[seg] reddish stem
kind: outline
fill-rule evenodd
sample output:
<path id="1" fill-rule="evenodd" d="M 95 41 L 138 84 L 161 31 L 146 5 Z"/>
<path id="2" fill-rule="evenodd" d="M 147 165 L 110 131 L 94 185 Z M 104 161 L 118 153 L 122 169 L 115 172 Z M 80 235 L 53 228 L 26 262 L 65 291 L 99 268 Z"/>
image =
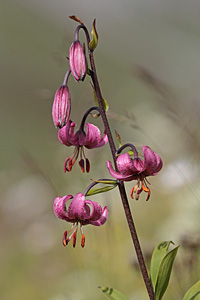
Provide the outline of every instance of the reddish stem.
<path id="1" fill-rule="evenodd" d="M 150 300 L 154 300 L 154 292 L 148 275 L 147 270 L 145 263 L 140 245 L 131 212 L 126 193 L 124 184 L 121 180 L 118 185 L 121 198 L 125 213 L 130 231 L 135 249 L 140 267 L 143 277 L 149 296 Z M 91 76 L 93 81 L 94 87 L 98 101 L 100 110 L 101 110 L 101 114 L 104 125 L 108 138 L 115 166 L 116 170 L 117 169 L 116 162 L 116 149 L 108 122 L 104 109 L 103 103 L 103 99 L 101 93 L 97 77 L 96 72 L 93 56 L 93 52 L 90 52 L 90 60 L 91 64 L 92 72 Z"/>
<path id="2" fill-rule="evenodd" d="M 150 300 L 154 300 L 154 292 L 150 281 L 145 263 L 140 245 L 136 230 L 131 212 L 126 193 L 124 183 L 120 180 L 118 186 L 121 198 L 125 213 L 128 224 L 135 249 L 140 267 L 142 274 L 146 287 Z M 93 52 L 89 50 L 89 56 L 90 60 L 91 68 L 91 76 L 98 101 L 100 110 L 101 110 L 101 115 L 108 138 L 109 143 L 112 154 L 113 160 L 115 165 L 115 169 L 117 170 L 116 159 L 116 149 L 110 128 L 106 115 L 103 104 L 103 100 L 98 80 L 94 61 Z M 89 41 L 90 41 L 88 32 L 85 26 L 80 25 L 78 28 L 82 28 L 85 32 L 89 49 Z"/>

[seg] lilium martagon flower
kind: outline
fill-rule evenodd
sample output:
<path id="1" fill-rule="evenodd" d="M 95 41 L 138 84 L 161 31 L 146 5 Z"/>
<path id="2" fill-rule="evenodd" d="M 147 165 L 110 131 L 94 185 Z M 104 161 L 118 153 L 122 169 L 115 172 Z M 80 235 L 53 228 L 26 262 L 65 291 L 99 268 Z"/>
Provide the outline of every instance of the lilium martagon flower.
<path id="1" fill-rule="evenodd" d="M 81 246 L 84 247 L 85 243 L 85 236 L 83 233 L 83 226 L 87 225 L 102 226 L 106 222 L 108 215 L 108 210 L 106 206 L 103 208 L 96 202 L 90 200 L 86 200 L 84 195 L 81 193 L 77 193 L 74 198 L 72 195 L 67 195 L 63 197 L 59 197 L 55 198 L 53 207 L 55 215 L 59 218 L 68 222 L 73 223 L 72 227 L 69 231 L 65 231 L 63 237 L 63 245 L 66 246 L 72 238 L 73 242 L 73 248 L 76 244 L 76 238 L 79 225 L 80 223 L 81 239 Z M 66 207 L 67 202 L 71 200 L 71 202 L 68 207 L 68 210 Z"/>
<path id="2" fill-rule="evenodd" d="M 103 146 L 108 142 L 108 138 L 105 132 L 102 138 L 101 133 L 98 127 L 90 123 L 86 123 L 86 134 L 82 126 L 75 134 L 74 131 L 76 124 L 71 120 L 69 120 L 65 126 L 58 131 L 58 138 L 60 142 L 68 147 L 73 146 L 75 146 L 75 149 L 71 157 L 67 157 L 67 158 L 64 165 L 64 171 L 71 171 L 72 168 L 78 158 L 80 153 L 80 158 L 79 165 L 81 168 L 82 172 L 85 172 L 85 163 L 86 165 L 86 172 L 89 172 L 90 168 L 90 164 L 88 158 L 86 158 L 84 150 L 84 147 L 88 149 L 98 148 Z M 85 158 L 85 162 L 84 164 L 84 160 Z"/>
<path id="3" fill-rule="evenodd" d="M 117 157 L 117 167 L 120 172 L 116 172 L 113 168 L 110 161 L 107 161 L 107 167 L 111 175 L 118 180 L 127 181 L 137 180 L 136 184 L 131 190 L 130 194 L 132 199 L 134 198 L 133 194 L 135 193 L 135 199 L 138 200 L 141 192 L 143 191 L 148 193 L 146 201 L 148 201 L 150 197 L 150 188 L 148 187 L 149 181 L 148 183 L 147 177 L 157 175 L 162 168 L 163 164 L 162 160 L 157 153 L 152 151 L 150 147 L 146 146 L 143 146 L 144 159 L 139 158 L 137 151 L 134 151 L 134 158 L 132 159 L 128 153 L 122 154 Z"/>

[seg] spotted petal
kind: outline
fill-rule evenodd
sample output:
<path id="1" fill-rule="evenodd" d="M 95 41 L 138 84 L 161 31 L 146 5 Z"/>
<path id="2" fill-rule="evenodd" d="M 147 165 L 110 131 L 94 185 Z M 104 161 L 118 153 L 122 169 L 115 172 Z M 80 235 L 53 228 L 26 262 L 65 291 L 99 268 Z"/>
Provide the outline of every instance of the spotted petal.
<path id="1" fill-rule="evenodd" d="M 157 166 L 154 171 L 153 175 L 157 175 L 160 170 L 162 169 L 163 165 L 162 159 L 160 158 L 158 154 L 154 152 L 155 155 L 157 160 Z"/>
<path id="2" fill-rule="evenodd" d="M 143 146 L 144 160 L 143 172 L 145 172 L 145 174 L 149 176 L 149 175 L 153 175 L 155 168 L 156 170 L 157 164 L 157 159 L 154 152 L 152 151 L 150 147 L 146 146 Z"/>
<path id="3" fill-rule="evenodd" d="M 95 221 L 89 221 L 90 224 L 96 226 L 101 226 L 106 222 L 108 215 L 108 211 L 107 206 L 105 206 L 99 219 Z"/>
<path id="4" fill-rule="evenodd" d="M 124 181 L 130 181 L 134 179 L 135 177 L 135 176 L 130 174 L 126 175 L 120 173 L 115 171 L 112 167 L 111 162 L 109 161 L 107 161 L 107 167 L 110 173 L 114 178 Z"/>
<path id="5" fill-rule="evenodd" d="M 65 210 L 65 205 L 68 200 L 73 198 L 73 196 L 71 195 L 67 195 L 63 197 L 56 197 L 54 201 L 53 209 L 56 216 L 61 219 L 68 221 L 69 221 L 68 216 Z"/>
<path id="6" fill-rule="evenodd" d="M 65 126 L 61 128 L 58 132 L 58 138 L 61 143 L 67 146 L 75 145 L 72 142 L 73 139 L 75 135 L 74 134 L 75 123 L 70 120 L 69 120 Z"/>
<path id="7" fill-rule="evenodd" d="M 159 172 L 162 167 L 162 161 L 156 153 L 151 150 L 151 148 L 147 146 L 143 146 L 144 160 L 143 172 L 144 172 L 146 176 L 154 175 Z"/>
<path id="8" fill-rule="evenodd" d="M 67 215 L 70 219 L 79 220 L 85 220 L 86 213 L 84 205 L 85 203 L 85 196 L 81 193 L 77 193 L 79 194 L 76 194 L 68 208 Z"/>
<path id="9" fill-rule="evenodd" d="M 128 153 L 124 153 L 126 154 L 121 154 L 117 159 L 117 167 L 120 173 L 121 173 L 124 175 L 137 175 L 143 168 L 143 161 L 140 159 L 139 158 L 131 159 Z"/>
<path id="10" fill-rule="evenodd" d="M 108 137 L 105 131 L 104 134 L 97 146 L 95 148 L 101 147 L 105 145 L 108 141 Z"/>
<path id="11" fill-rule="evenodd" d="M 96 148 L 100 147 L 106 144 L 108 140 L 106 133 L 101 139 L 101 133 L 98 127 L 90 123 L 88 123 L 87 122 L 86 127 L 87 132 L 86 137 L 84 142 L 84 146 L 89 149 Z"/>
<path id="12" fill-rule="evenodd" d="M 87 221 L 94 221 L 99 219 L 102 213 L 102 209 L 100 205 L 96 202 L 89 200 L 85 200 L 85 205 L 87 208 L 88 209 L 89 207 L 89 215 L 87 217 Z"/>

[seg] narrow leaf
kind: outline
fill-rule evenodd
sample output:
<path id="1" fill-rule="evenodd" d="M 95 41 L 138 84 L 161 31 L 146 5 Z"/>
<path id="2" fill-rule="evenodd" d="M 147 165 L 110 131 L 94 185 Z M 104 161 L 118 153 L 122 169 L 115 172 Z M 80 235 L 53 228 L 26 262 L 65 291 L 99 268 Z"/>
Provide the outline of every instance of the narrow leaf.
<path id="1" fill-rule="evenodd" d="M 109 108 L 108 102 L 103 98 L 103 101 L 104 111 L 107 112 Z"/>
<path id="2" fill-rule="evenodd" d="M 99 180 L 96 180 L 90 179 L 93 181 L 99 183 L 107 184 L 111 184 L 116 185 L 117 184 L 117 180 L 105 179 L 100 180 L 102 179 Z"/>
<path id="3" fill-rule="evenodd" d="M 199 300 L 200 298 L 200 280 L 190 288 L 186 293 L 183 299 L 184 300 Z"/>
<path id="4" fill-rule="evenodd" d="M 115 130 L 115 134 L 117 139 L 119 143 L 119 147 L 121 147 L 123 145 L 122 142 L 120 134 L 116 131 L 118 130 Z"/>
<path id="5" fill-rule="evenodd" d="M 98 42 L 98 35 L 96 29 L 96 20 L 94 19 L 93 23 L 93 27 L 91 32 L 92 38 L 92 39 L 89 44 L 89 48 L 92 52 L 97 46 Z"/>
<path id="6" fill-rule="evenodd" d="M 119 291 L 115 289 L 107 287 L 99 287 L 106 297 L 111 300 L 129 300 L 126 296 Z"/>
<path id="7" fill-rule="evenodd" d="M 158 273 L 156 285 L 155 290 L 155 300 L 161 300 L 166 290 L 169 283 L 169 281 L 173 265 L 179 246 L 169 252 L 163 259 L 160 266 Z"/>
<path id="8" fill-rule="evenodd" d="M 171 241 L 163 241 L 159 243 L 155 248 L 152 255 L 150 267 L 150 277 L 152 285 L 155 291 L 155 289 L 156 283 L 159 269 L 162 261 L 163 259 L 166 255 L 169 247 L 171 243 L 174 243 Z"/>
<path id="9" fill-rule="evenodd" d="M 113 185 L 111 186 L 107 186 L 100 188 L 95 189 L 91 189 L 87 192 L 86 196 L 89 196 L 101 193 L 107 192 L 115 188 L 116 186 L 117 185 Z"/>
<path id="10" fill-rule="evenodd" d="M 103 103 L 104 111 L 107 112 L 109 108 L 108 102 L 104 99 L 103 98 Z M 94 100 L 96 105 L 99 107 L 99 105 L 95 90 L 93 86 L 92 85 L 94 96 Z M 100 114 L 95 114 L 98 115 Z"/>

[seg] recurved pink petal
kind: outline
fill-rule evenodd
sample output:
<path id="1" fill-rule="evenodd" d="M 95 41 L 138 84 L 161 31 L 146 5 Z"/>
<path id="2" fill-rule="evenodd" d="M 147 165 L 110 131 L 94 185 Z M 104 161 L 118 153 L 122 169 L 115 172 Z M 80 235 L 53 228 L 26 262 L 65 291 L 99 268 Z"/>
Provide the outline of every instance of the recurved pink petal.
<path id="1" fill-rule="evenodd" d="M 124 181 L 130 181 L 134 179 L 134 176 L 130 174 L 125 175 L 115 171 L 112 167 L 111 162 L 109 161 L 107 161 L 107 167 L 111 175 L 112 176 L 117 179 Z"/>
<path id="2" fill-rule="evenodd" d="M 86 125 L 86 129 L 87 131 L 84 143 L 84 146 L 89 149 L 95 148 L 100 142 L 101 140 L 101 133 L 98 127 L 90 123 L 87 123 Z"/>
<path id="3" fill-rule="evenodd" d="M 81 193 L 79 193 L 75 195 L 71 203 L 68 208 L 67 215 L 70 219 L 80 220 L 84 220 L 86 214 L 84 204 L 85 200 L 85 196 Z"/>
<path id="4" fill-rule="evenodd" d="M 134 158 L 133 161 L 133 165 L 135 169 L 136 171 L 137 169 L 137 174 L 141 173 L 143 170 L 144 165 L 144 161 L 142 159 L 138 158 Z"/>
<path id="5" fill-rule="evenodd" d="M 151 148 L 147 146 L 143 146 L 144 160 L 143 172 L 148 176 L 151 175 L 153 175 L 154 171 L 157 167 L 157 158 L 155 154 L 151 149 Z"/>
<path id="6" fill-rule="evenodd" d="M 135 175 L 132 173 L 138 173 L 136 168 L 135 168 L 133 160 L 131 159 L 128 153 L 124 153 L 126 154 L 122 154 L 118 156 L 117 161 L 117 167 L 120 173 L 124 175 Z"/>
<path id="7" fill-rule="evenodd" d="M 160 158 L 158 154 L 154 152 L 155 155 L 157 160 L 157 165 L 154 171 L 153 175 L 159 174 L 157 173 L 162 169 L 163 165 L 162 159 Z"/>
<path id="8" fill-rule="evenodd" d="M 67 146 L 70 146 L 74 144 L 71 141 L 71 140 L 74 136 L 74 131 L 75 123 L 70 120 L 69 120 L 65 126 L 61 128 L 58 132 L 58 138 L 61 143 Z"/>
<path id="9" fill-rule="evenodd" d="M 91 224 L 95 226 L 99 226 L 103 225 L 106 221 L 108 216 L 108 211 L 107 206 L 105 206 L 99 219 L 95 221 L 89 221 L 89 224 Z"/>
<path id="10" fill-rule="evenodd" d="M 108 137 L 106 133 L 104 131 L 104 134 L 100 141 L 94 148 L 96 148 L 104 146 L 108 141 Z"/>
<path id="11" fill-rule="evenodd" d="M 73 198 L 73 196 L 71 195 L 67 195 L 63 197 L 56 197 L 54 201 L 53 209 L 56 216 L 61 219 L 68 221 L 69 221 L 67 214 L 65 210 L 65 204 L 68 200 Z"/>
<path id="12" fill-rule="evenodd" d="M 89 207 L 90 212 L 86 219 L 88 220 L 86 221 L 94 221 L 99 219 L 102 213 L 102 207 L 96 202 L 90 200 L 86 200 L 85 203 L 85 207 L 86 205 L 88 209 Z"/>

